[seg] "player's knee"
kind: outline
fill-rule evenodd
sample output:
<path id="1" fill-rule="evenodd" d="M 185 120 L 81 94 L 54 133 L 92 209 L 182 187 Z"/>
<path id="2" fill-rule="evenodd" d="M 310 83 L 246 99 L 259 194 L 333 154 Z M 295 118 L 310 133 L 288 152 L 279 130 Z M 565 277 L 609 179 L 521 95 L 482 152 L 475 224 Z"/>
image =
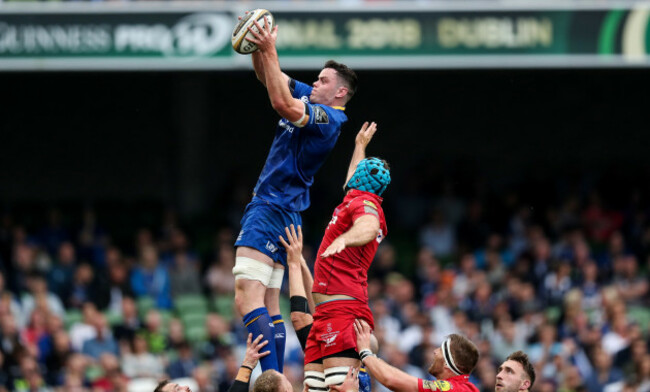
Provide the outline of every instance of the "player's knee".
<path id="1" fill-rule="evenodd" d="M 304 374 L 305 378 L 305 384 L 307 387 L 309 392 L 327 392 L 328 388 L 325 381 L 325 374 L 322 372 L 310 370 L 306 370 Z"/>
<path id="2" fill-rule="evenodd" d="M 343 383 L 348 373 L 350 366 L 338 366 L 325 369 L 324 373 L 325 375 L 325 383 L 328 387 L 332 385 L 338 385 Z"/>

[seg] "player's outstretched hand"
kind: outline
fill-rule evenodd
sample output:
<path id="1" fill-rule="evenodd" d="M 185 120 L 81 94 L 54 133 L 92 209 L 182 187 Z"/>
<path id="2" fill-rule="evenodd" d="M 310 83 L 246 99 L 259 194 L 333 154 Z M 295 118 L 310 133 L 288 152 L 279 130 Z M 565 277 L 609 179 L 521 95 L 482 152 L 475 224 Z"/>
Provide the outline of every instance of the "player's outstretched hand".
<path id="1" fill-rule="evenodd" d="M 358 374 L 359 370 L 358 368 L 350 367 L 347 375 L 345 379 L 342 384 L 338 385 L 330 385 L 330 389 L 334 391 L 341 392 L 359 392 L 359 383 Z"/>
<path id="2" fill-rule="evenodd" d="M 290 227 L 285 227 L 285 232 L 288 240 L 286 242 L 283 236 L 279 236 L 279 239 L 283 246 L 284 246 L 287 253 L 287 263 L 294 264 L 292 263 L 300 264 L 302 257 L 303 239 L 301 227 L 302 226 L 298 225 L 297 233 L 293 224 L 291 224 Z"/>
<path id="3" fill-rule="evenodd" d="M 353 325 L 357 338 L 357 350 L 360 351 L 366 349 L 370 349 L 371 329 L 369 325 L 366 321 L 360 319 L 356 319 Z"/>
<path id="4" fill-rule="evenodd" d="M 346 248 L 346 244 L 344 239 L 340 237 L 336 238 L 321 255 L 322 258 L 325 258 L 335 254 L 337 254 L 341 252 Z"/>
<path id="5" fill-rule="evenodd" d="M 355 143 L 357 146 L 365 148 L 368 145 L 377 129 L 377 124 L 374 122 L 369 123 L 365 121 L 355 139 Z"/>
<path id="6" fill-rule="evenodd" d="M 248 333 L 247 346 L 243 362 L 242 363 L 243 366 L 247 366 L 253 369 L 256 367 L 259 359 L 269 354 L 271 351 L 260 352 L 261 349 L 268 344 L 268 339 L 260 343 L 263 337 L 262 333 L 254 340 L 252 340 L 252 333 Z"/>
<path id="7" fill-rule="evenodd" d="M 245 38 L 249 41 L 256 44 L 260 52 L 265 52 L 274 48 L 277 37 L 278 25 L 272 28 L 268 21 L 268 18 L 264 18 L 264 26 L 260 25 L 258 21 L 256 20 L 253 21 L 254 25 L 257 27 L 258 31 L 253 30 L 251 25 L 248 28 L 249 32 L 256 38 Z"/>

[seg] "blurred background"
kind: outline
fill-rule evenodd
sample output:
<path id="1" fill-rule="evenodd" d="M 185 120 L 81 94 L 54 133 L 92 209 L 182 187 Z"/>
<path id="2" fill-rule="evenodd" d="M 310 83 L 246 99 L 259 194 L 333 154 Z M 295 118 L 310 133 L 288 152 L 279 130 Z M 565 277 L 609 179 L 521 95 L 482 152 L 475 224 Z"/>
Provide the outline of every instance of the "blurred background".
<path id="1" fill-rule="evenodd" d="M 650 89 L 648 7 L 640 3 L 599 1 L 541 2 L 516 1 L 167 1 L 3 1 L 0 10 L 0 391 L 96 391 L 153 390 L 150 384 L 164 377 L 183 380 L 199 391 L 227 391 L 239 367 L 247 335 L 233 309 L 233 245 L 241 217 L 266 158 L 278 119 L 247 58 L 232 51 L 228 37 L 243 10 L 263 7 L 272 11 L 280 26 L 278 48 L 282 68 L 292 77 L 310 84 L 330 57 L 350 65 L 359 73 L 360 89 L 345 111 L 350 119 L 311 189 L 312 205 L 303 215 L 306 240 L 305 256 L 311 265 L 333 208 L 339 203 L 356 132 L 364 121 L 376 121 L 380 127 L 368 151 L 391 162 L 393 182 L 383 196 L 389 232 L 371 267 L 369 289 L 383 359 L 413 375 L 426 378 L 433 351 L 449 333 L 461 332 L 477 343 L 482 356 L 471 380 L 483 391 L 494 391 L 495 369 L 513 350 L 526 350 L 538 371 L 534 391 L 650 391 L 649 311 L 650 233 L 650 170 L 647 93 Z M 301 391 L 302 353 L 290 327 L 285 372 Z M 282 305 L 288 322 L 286 294 Z"/>

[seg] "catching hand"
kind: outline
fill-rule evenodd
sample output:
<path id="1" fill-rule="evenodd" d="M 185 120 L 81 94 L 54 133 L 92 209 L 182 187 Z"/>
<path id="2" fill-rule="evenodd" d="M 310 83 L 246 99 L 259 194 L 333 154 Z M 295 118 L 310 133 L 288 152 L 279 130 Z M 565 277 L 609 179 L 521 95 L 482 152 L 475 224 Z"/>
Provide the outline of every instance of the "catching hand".
<path id="1" fill-rule="evenodd" d="M 299 224 L 298 227 L 297 234 L 293 224 L 291 224 L 289 228 L 285 226 L 285 231 L 288 241 L 287 241 L 281 236 L 279 236 L 279 239 L 283 246 L 284 246 L 287 253 L 287 263 L 291 264 L 295 263 L 299 264 L 302 257 L 303 239 L 301 227 Z"/>
<path id="2" fill-rule="evenodd" d="M 247 366 L 254 369 L 257 365 L 259 359 L 269 354 L 271 351 L 259 352 L 262 348 L 268 344 L 268 339 L 260 343 L 264 335 L 260 334 L 253 342 L 252 337 L 252 333 L 248 333 L 247 346 L 244 358 L 242 365 Z"/>
<path id="3" fill-rule="evenodd" d="M 356 145 L 364 148 L 368 145 L 377 129 L 377 124 L 374 122 L 369 123 L 365 121 L 355 139 L 355 143 Z"/>
<path id="4" fill-rule="evenodd" d="M 256 20 L 253 21 L 254 25 L 257 27 L 258 31 L 253 30 L 251 25 L 248 28 L 249 32 L 256 38 L 245 38 L 249 41 L 256 44 L 260 52 L 265 52 L 270 50 L 274 48 L 277 37 L 278 26 L 273 27 L 272 29 L 269 23 L 268 18 L 264 17 L 264 26 L 260 25 L 258 21 Z"/>
<path id="5" fill-rule="evenodd" d="M 358 368 L 350 367 L 346 377 L 342 384 L 338 385 L 331 385 L 329 386 L 331 390 L 339 392 L 359 392 L 359 381 L 358 376 L 359 370 Z"/>
<path id="6" fill-rule="evenodd" d="M 353 325 L 357 338 L 357 350 L 360 351 L 366 349 L 370 349 L 370 343 L 371 329 L 368 323 L 363 320 L 356 319 Z"/>

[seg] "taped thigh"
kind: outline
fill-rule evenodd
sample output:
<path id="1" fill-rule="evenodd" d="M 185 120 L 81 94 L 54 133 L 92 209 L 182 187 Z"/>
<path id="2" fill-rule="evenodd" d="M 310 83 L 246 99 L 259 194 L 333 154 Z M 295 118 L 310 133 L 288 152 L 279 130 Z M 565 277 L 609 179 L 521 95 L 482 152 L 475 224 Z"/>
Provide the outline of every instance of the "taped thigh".
<path id="1" fill-rule="evenodd" d="M 247 257 L 236 257 L 236 263 L 232 270 L 236 280 L 241 279 L 260 281 L 263 285 L 268 286 L 273 272 L 273 267 L 266 264 L 266 263 Z"/>
<path id="2" fill-rule="evenodd" d="M 280 289 L 282 285 L 284 276 L 284 268 L 274 268 L 267 288 L 271 288 Z"/>
<path id="3" fill-rule="evenodd" d="M 304 381 L 308 388 L 308 392 L 327 392 L 328 388 L 325 382 L 325 374 L 322 372 L 310 370 L 306 370 L 304 373 L 305 380 Z"/>
<path id="4" fill-rule="evenodd" d="M 324 370 L 325 378 L 325 383 L 328 387 L 332 385 L 339 385 L 343 383 L 347 375 L 350 368 L 349 366 L 339 366 L 335 367 L 327 368 Z"/>

